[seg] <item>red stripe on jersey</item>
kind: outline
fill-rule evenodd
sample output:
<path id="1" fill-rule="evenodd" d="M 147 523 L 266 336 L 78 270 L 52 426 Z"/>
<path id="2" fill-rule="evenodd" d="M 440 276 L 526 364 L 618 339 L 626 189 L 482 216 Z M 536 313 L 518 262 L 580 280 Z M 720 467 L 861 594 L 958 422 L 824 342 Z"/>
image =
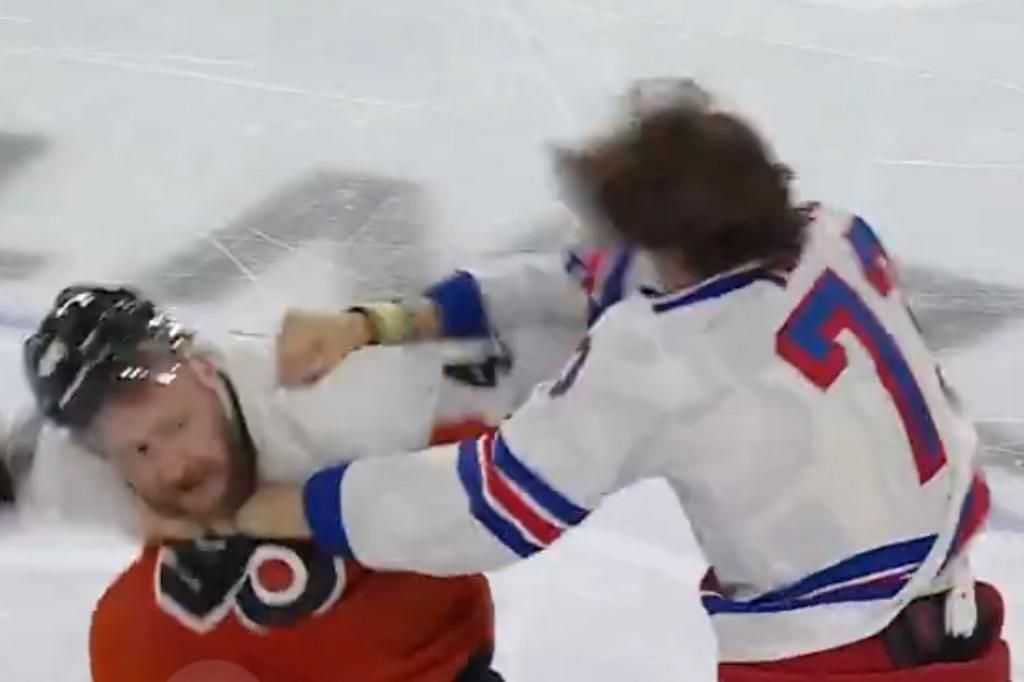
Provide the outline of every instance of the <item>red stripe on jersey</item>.
<path id="1" fill-rule="evenodd" d="M 583 286 L 586 292 L 591 295 L 595 294 L 603 267 L 608 258 L 608 250 L 600 249 L 589 253 L 583 258 L 585 275 L 584 273 Z"/>
<path id="2" fill-rule="evenodd" d="M 542 516 L 534 510 L 520 492 L 507 482 L 505 478 L 495 465 L 493 450 L 494 434 L 487 434 L 480 441 L 481 470 L 484 475 L 484 484 L 488 493 L 495 502 L 539 542 L 544 545 L 550 545 L 562 535 L 563 530 Z"/>
<path id="3" fill-rule="evenodd" d="M 991 494 L 986 481 L 981 474 L 975 474 L 969 494 L 969 507 L 965 509 L 955 541 L 955 551 L 962 549 L 979 530 L 983 525 L 989 514 L 991 505 Z"/>

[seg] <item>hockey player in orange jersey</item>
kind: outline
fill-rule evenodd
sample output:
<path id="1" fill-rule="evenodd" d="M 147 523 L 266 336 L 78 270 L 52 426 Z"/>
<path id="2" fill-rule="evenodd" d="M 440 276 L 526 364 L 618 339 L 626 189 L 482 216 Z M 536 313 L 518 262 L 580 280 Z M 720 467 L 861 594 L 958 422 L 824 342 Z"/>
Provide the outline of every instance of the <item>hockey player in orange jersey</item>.
<path id="1" fill-rule="evenodd" d="M 103 595 L 94 613 L 89 641 L 93 682 L 248 682 L 242 671 L 261 681 L 312 682 L 335 679 L 451 681 L 500 680 L 488 667 L 493 633 L 493 613 L 485 579 L 479 575 L 463 580 L 441 580 L 408 574 L 370 571 L 351 561 L 336 561 L 303 543 L 262 542 L 237 536 L 204 546 L 193 543 L 149 547 Z M 225 680 L 207 680 L 209 662 L 226 662 L 240 668 L 224 668 Z M 478 430 L 471 422 L 460 429 L 466 435 Z M 198 580 L 206 593 L 191 588 L 188 580 Z"/>
<path id="2" fill-rule="evenodd" d="M 441 358 L 437 351 L 380 349 L 360 354 L 314 387 L 292 391 L 280 390 L 271 343 L 243 338 L 217 347 L 205 346 L 153 304 L 130 290 L 72 286 L 61 292 L 49 314 L 25 344 L 26 371 L 43 422 L 30 440 L 31 464 L 20 458 L 14 489 L 21 509 L 55 509 L 74 520 L 120 526 L 142 535 L 165 537 L 176 524 L 183 533 L 195 520 L 221 531 L 217 537 L 145 545 L 140 557 L 110 586 L 95 609 L 89 642 L 94 682 L 198 682 L 223 677 L 222 682 L 325 682 L 333 679 L 366 682 L 488 682 L 502 679 L 490 668 L 494 634 L 492 602 L 486 580 L 480 575 L 442 579 L 366 570 L 354 561 L 335 559 L 306 542 L 266 542 L 233 534 L 216 520 L 229 517 L 259 481 L 298 480 L 323 464 L 479 433 L 484 424 L 469 422 L 436 429 L 439 399 L 444 390 Z"/>
<path id="3" fill-rule="evenodd" d="M 93 682 L 315 682 L 337 679 L 467 682 L 501 680 L 489 667 L 494 618 L 486 578 L 442 579 L 406 574 L 367 571 L 354 562 L 333 560 L 305 543 L 267 542 L 236 536 L 205 545 L 191 543 L 146 546 L 139 558 L 107 590 L 95 610 L 90 635 L 90 656 Z M 484 425 L 470 422 L 434 431 L 448 442 L 452 436 L 480 433 Z"/>

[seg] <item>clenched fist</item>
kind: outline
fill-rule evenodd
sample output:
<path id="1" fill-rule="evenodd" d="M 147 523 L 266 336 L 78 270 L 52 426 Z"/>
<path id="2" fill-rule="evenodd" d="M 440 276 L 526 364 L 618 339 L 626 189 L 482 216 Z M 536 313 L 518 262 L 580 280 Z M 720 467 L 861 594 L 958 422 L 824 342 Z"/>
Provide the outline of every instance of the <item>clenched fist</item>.
<path id="1" fill-rule="evenodd" d="M 277 362 L 279 382 L 285 386 L 305 385 L 314 383 L 329 373 L 350 353 L 372 343 L 374 339 L 373 327 L 366 315 L 356 312 L 330 313 L 318 313 L 292 309 L 286 313 L 277 340 Z"/>

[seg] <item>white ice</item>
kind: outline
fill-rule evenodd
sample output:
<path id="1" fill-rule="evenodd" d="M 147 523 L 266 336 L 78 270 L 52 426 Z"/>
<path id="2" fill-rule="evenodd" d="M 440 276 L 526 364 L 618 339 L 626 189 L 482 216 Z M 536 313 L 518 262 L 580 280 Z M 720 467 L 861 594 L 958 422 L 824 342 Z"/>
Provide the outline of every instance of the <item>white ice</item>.
<path id="1" fill-rule="evenodd" d="M 1024 7 L 1019 0 L 326 0 L 0 0 L 0 135 L 29 139 L 26 162 L 0 168 L 0 249 L 27 257 L 18 274 L 0 272 L 0 323 L 31 319 L 63 284 L 80 279 L 125 279 L 222 227 L 283 186 L 317 169 L 356 170 L 417 182 L 429 192 L 431 219 L 422 247 L 428 272 L 437 273 L 475 252 L 513 243 L 552 199 L 545 144 L 574 139 L 610 115 L 612 98 L 637 76 L 693 75 L 751 115 L 800 174 L 803 195 L 842 204 L 872 218 L 896 253 L 992 283 L 1024 286 L 1020 221 L 1024 211 Z M 494 576 L 499 608 L 499 664 L 510 680 L 711 680 L 715 646 L 694 594 L 703 565 L 682 516 L 660 484 L 650 483 L 616 497 L 586 526 L 543 557 Z M 131 557 L 131 548 L 112 539 L 35 527 L 4 529 L 0 541 L 0 677 L 11 682 L 77 682 L 88 679 L 84 641 L 91 604 L 105 584 Z M 246 287 L 196 312 L 206 319 L 266 330 L 287 302 L 336 303 L 347 295 L 332 264 L 308 247 L 259 274 L 234 259 Z M 1019 425 L 1024 420 L 1022 334 L 1019 325 L 945 358 L 978 418 Z M 1013 642 L 1024 642 L 1024 537 L 1004 527 L 987 532 L 975 549 L 978 573 L 1002 586 L 1010 608 L 1008 630 Z M 17 329 L 0 330 L 4 403 L 18 398 Z M 1024 515 L 1014 474 L 993 471 L 997 502 Z M 206 237 L 209 249 L 231 258 L 233 245 Z"/>

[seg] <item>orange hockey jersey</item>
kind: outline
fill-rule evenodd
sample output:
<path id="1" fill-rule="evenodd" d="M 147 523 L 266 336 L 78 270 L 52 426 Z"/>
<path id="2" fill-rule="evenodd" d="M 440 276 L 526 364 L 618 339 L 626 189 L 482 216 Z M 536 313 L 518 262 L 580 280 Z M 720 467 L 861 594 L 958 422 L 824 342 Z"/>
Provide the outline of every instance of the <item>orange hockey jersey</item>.
<path id="1" fill-rule="evenodd" d="M 90 636 L 90 654 L 93 682 L 453 682 L 471 659 L 493 648 L 493 604 L 484 576 L 445 578 L 369 571 L 355 563 L 330 557 L 306 542 L 261 541 L 239 537 L 149 547 L 107 590 L 94 612 Z M 445 442 L 478 432 L 484 425 L 467 423 L 435 429 L 433 442 Z"/>
<path id="2" fill-rule="evenodd" d="M 107 590 L 94 613 L 90 641 L 93 682 L 288 682 L 398 682 L 453 682 L 472 656 L 490 649 L 493 639 L 492 605 L 484 576 L 442 579 L 404 574 L 373 573 L 351 562 L 334 561 L 305 544 L 263 543 L 235 537 L 216 547 L 147 547 L 140 558 Z M 210 662 L 230 663 L 252 676 L 214 680 L 198 673 Z M 220 572 L 204 580 L 195 576 L 206 569 Z"/>

